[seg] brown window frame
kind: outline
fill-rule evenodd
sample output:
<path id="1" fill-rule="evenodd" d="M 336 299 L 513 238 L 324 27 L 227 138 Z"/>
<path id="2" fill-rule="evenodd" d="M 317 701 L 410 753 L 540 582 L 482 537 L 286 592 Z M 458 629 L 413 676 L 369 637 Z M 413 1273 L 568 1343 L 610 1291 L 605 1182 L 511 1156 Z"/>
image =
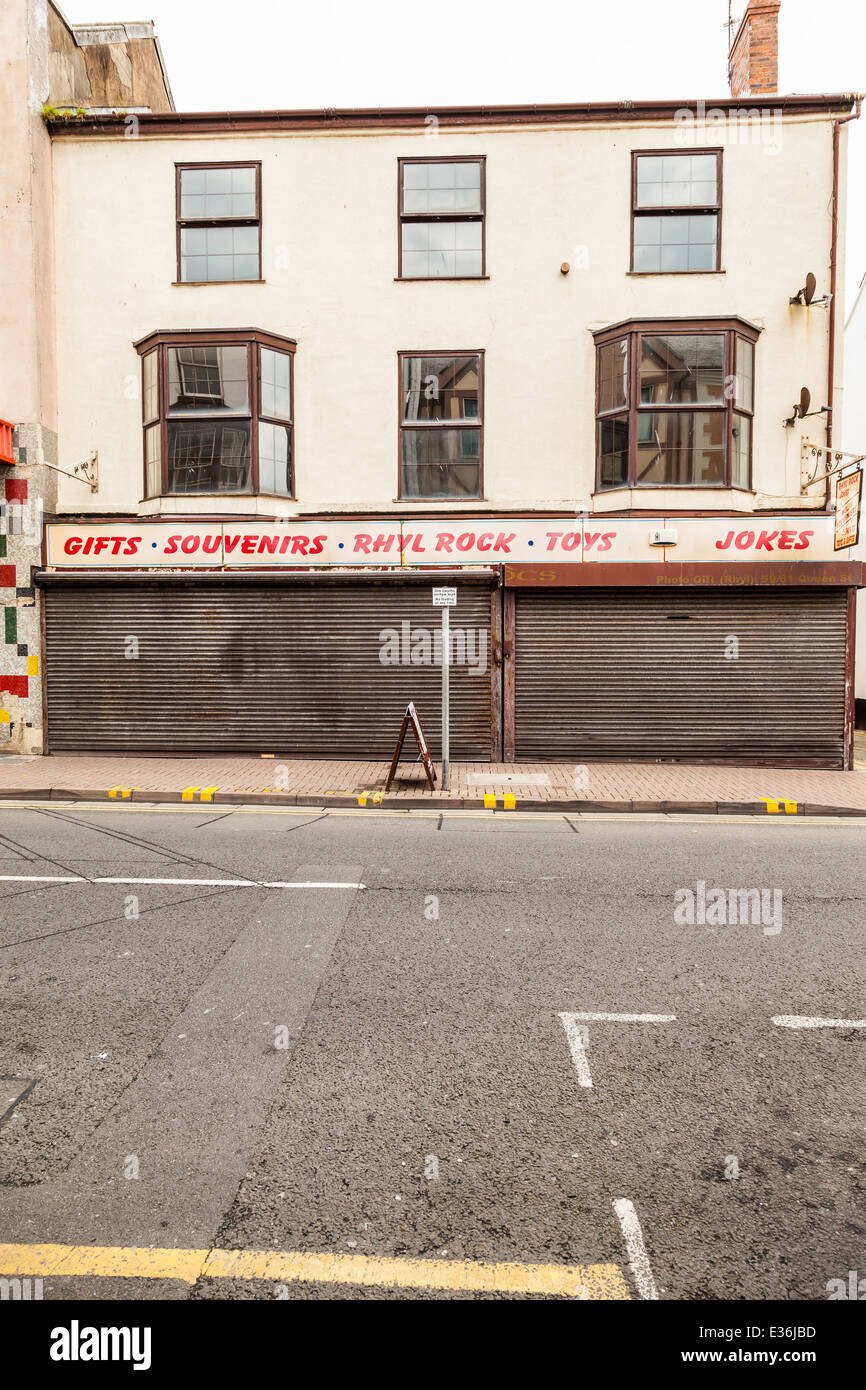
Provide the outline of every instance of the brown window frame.
<path id="1" fill-rule="evenodd" d="M 453 505 L 455 501 L 484 501 L 484 423 L 485 401 L 485 349 L 469 349 L 421 350 L 402 350 L 398 352 L 398 425 L 397 452 L 398 456 L 397 491 L 397 500 L 426 505 L 436 504 Z M 456 429 L 467 427 L 459 423 L 438 425 L 435 421 L 406 422 L 404 415 L 404 377 L 403 364 L 405 358 L 430 358 L 435 357 L 474 357 L 478 359 L 478 426 L 468 426 L 479 430 L 479 478 L 477 495 L 464 498 L 449 496 L 437 496 L 425 498 L 403 496 L 403 430 L 429 428 Z"/>
<path id="2" fill-rule="evenodd" d="M 435 282 L 476 281 L 488 279 L 486 256 L 486 155 L 481 155 L 423 157 L 411 156 L 398 158 L 397 202 L 398 206 L 398 259 L 396 280 L 421 283 Z M 479 275 L 443 276 L 404 276 L 402 272 L 403 262 L 403 225 L 411 222 L 481 222 L 481 271 Z M 433 164 L 437 163 L 476 163 L 480 165 L 480 211 L 467 213 L 453 212 L 435 214 L 427 212 L 405 212 L 403 204 L 404 186 L 404 166 L 411 164 Z"/>
<path id="3" fill-rule="evenodd" d="M 732 490 L 751 492 L 753 488 L 753 458 L 757 368 L 757 345 L 762 329 L 736 316 L 694 318 L 630 319 L 594 332 L 595 353 L 595 493 L 610 493 L 627 490 L 650 491 L 654 489 L 710 491 Z M 664 412 L 726 413 L 724 479 L 717 483 L 642 483 L 637 481 L 638 423 L 641 415 Z M 641 338 L 661 334 L 682 335 L 695 334 L 724 335 L 723 401 L 719 402 L 651 403 L 643 405 L 640 400 Z M 625 404 L 602 411 L 600 407 L 600 349 L 624 337 L 628 343 L 627 396 Z M 601 486 L 601 457 L 599 445 L 599 426 L 603 420 L 625 419 L 628 430 L 628 469 L 626 482 Z M 729 389 L 729 383 L 735 382 L 737 341 L 741 338 L 749 341 L 753 347 L 752 405 L 748 410 L 735 400 L 735 389 Z M 747 483 L 733 483 L 733 424 L 735 415 L 747 415 L 751 422 Z"/>
<path id="4" fill-rule="evenodd" d="M 247 160 L 232 160 L 228 161 L 208 161 L 175 163 L 176 222 L 176 286 L 193 286 L 264 283 L 262 275 L 262 232 L 261 161 Z M 258 248 L 259 276 L 254 280 L 222 280 L 190 281 L 182 279 L 181 242 L 181 228 L 193 227 L 248 226 L 258 226 Z M 231 169 L 236 168 L 254 168 L 256 176 L 256 207 L 255 216 L 251 218 L 241 218 L 233 216 L 218 218 L 182 218 L 181 213 L 181 174 L 188 170 Z"/>
<path id="5" fill-rule="evenodd" d="M 685 275 L 718 274 L 722 268 L 723 150 L 720 146 L 682 149 L 640 149 L 631 151 L 631 212 L 629 272 L 634 275 Z M 668 217 L 678 215 L 715 215 L 717 219 L 716 264 L 711 270 L 636 270 L 634 262 L 636 219 L 652 216 Z M 716 158 L 716 203 L 712 205 L 665 206 L 649 208 L 637 206 L 637 175 L 638 159 L 644 157 L 656 158 L 713 154 Z"/>
<path id="6" fill-rule="evenodd" d="M 158 418 L 152 421 L 145 419 L 145 397 L 142 389 L 143 481 L 143 501 L 170 497 L 198 498 L 236 496 L 263 496 L 296 501 L 296 476 L 294 402 L 296 340 L 257 329 L 221 329 L 192 332 L 156 330 L 133 345 L 142 361 L 142 382 L 144 358 L 154 351 L 157 355 L 157 386 Z M 237 418 L 250 420 L 250 485 L 248 489 L 195 493 L 173 492 L 168 490 L 168 348 L 185 346 L 244 346 L 247 351 L 249 410 Z M 259 491 L 259 422 L 278 424 L 288 429 L 291 456 L 291 490 L 289 494 Z M 290 419 L 280 420 L 263 414 L 261 406 L 261 348 L 273 350 L 290 355 Z M 158 423 L 160 432 L 160 491 L 149 494 L 147 482 L 146 430 Z"/>

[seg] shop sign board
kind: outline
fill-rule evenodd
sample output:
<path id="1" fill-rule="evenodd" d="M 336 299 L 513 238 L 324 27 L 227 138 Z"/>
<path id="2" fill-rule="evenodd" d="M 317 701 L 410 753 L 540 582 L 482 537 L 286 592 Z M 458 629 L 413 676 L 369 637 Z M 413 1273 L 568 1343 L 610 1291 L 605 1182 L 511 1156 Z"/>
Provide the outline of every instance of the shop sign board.
<path id="1" fill-rule="evenodd" d="M 47 525 L 46 563 L 56 569 L 252 569 L 389 568 L 548 563 L 612 564 L 637 563 L 660 566 L 684 562 L 823 561 L 834 557 L 834 518 L 828 515 L 755 515 L 696 518 L 464 518 L 333 521 L 201 522 L 145 521 L 60 523 Z M 673 532 L 676 540 L 662 548 L 650 544 L 651 533 L 661 528 Z"/>

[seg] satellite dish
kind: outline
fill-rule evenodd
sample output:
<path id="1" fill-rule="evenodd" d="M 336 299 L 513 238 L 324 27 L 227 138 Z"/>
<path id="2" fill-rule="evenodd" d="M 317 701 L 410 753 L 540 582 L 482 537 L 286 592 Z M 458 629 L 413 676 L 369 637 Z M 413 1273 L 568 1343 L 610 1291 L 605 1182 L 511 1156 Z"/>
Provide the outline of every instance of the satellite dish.
<path id="1" fill-rule="evenodd" d="M 802 419 L 808 414 L 811 401 L 811 394 L 808 388 L 803 386 L 800 393 L 799 410 L 799 414 Z"/>
<path id="2" fill-rule="evenodd" d="M 810 271 L 806 278 L 806 283 L 804 289 L 804 298 L 807 305 L 811 303 L 814 295 L 817 283 L 815 275 Z"/>

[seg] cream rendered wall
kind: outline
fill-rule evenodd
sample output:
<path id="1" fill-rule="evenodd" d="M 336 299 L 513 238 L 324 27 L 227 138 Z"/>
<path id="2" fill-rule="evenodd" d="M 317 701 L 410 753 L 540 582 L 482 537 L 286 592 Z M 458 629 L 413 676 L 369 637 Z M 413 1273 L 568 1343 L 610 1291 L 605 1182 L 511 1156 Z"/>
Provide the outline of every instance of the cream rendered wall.
<path id="1" fill-rule="evenodd" d="M 318 510 L 435 511 L 436 504 L 397 503 L 397 350 L 485 349 L 485 502 L 490 508 L 590 508 L 594 476 L 594 346 L 589 330 L 633 316 L 741 315 L 763 328 L 758 347 L 755 445 L 756 505 L 774 508 L 823 503 L 823 489 L 800 498 L 799 428 L 780 426 L 805 383 L 818 407 L 827 395 L 827 310 L 791 308 L 787 301 L 813 269 L 822 295 L 828 288 L 832 167 L 830 120 L 806 118 L 781 124 L 773 144 L 726 138 L 727 129 L 693 129 L 688 140 L 675 124 L 442 130 L 435 136 L 412 132 L 135 137 L 64 135 L 54 141 L 61 465 L 67 468 L 97 447 L 101 463 L 98 495 L 63 479 L 60 511 L 111 513 L 255 511 L 290 516 Z M 131 343 L 155 329 L 202 329 L 253 326 L 296 338 L 296 503 L 183 498 L 141 505 L 140 363 Z M 723 274 L 641 277 L 629 275 L 631 149 L 666 148 L 680 152 L 710 144 L 724 147 Z M 397 283 L 397 158 L 459 155 L 487 156 L 487 281 Z M 264 284 L 175 287 L 175 161 L 262 160 Z M 633 505 L 657 510 L 753 505 L 740 494 L 648 490 Z M 628 506 L 627 493 L 600 500 L 607 508 Z"/>

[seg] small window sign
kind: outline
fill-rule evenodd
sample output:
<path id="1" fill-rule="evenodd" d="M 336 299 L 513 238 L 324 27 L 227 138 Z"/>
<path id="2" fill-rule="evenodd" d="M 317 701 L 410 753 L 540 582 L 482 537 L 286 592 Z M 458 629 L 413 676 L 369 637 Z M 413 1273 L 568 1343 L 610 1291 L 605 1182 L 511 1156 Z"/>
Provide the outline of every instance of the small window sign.
<path id="1" fill-rule="evenodd" d="M 434 587 L 432 591 L 433 597 L 433 606 L 446 607 L 456 606 L 457 600 L 457 592 L 456 587 Z"/>

